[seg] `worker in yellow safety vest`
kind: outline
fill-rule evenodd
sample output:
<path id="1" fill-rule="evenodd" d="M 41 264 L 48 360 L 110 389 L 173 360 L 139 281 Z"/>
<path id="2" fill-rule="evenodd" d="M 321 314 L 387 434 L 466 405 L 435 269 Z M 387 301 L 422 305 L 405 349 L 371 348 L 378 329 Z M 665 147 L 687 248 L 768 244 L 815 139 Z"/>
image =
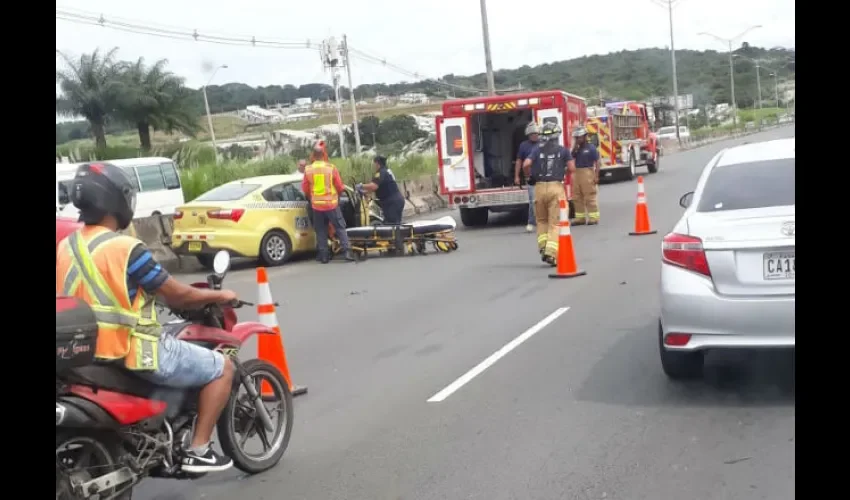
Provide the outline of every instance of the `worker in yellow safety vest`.
<path id="1" fill-rule="evenodd" d="M 313 224 L 316 234 L 318 258 L 323 264 L 330 262 L 330 255 L 328 241 L 329 237 L 328 226 L 332 226 L 344 252 L 344 259 L 350 262 L 355 260 L 351 251 L 350 243 L 346 231 L 346 224 L 339 206 L 339 195 L 344 192 L 345 188 L 337 168 L 323 156 L 324 150 L 323 146 L 320 142 L 314 148 L 313 162 L 306 167 L 302 184 L 302 190 L 310 201 L 313 214 Z"/>
<path id="2" fill-rule="evenodd" d="M 181 466 L 185 472 L 202 473 L 224 470 L 232 466 L 232 460 L 217 453 L 210 445 L 213 429 L 230 397 L 235 369 L 231 359 L 220 353 L 168 336 L 161 336 L 161 327 L 157 320 L 154 305 L 156 296 L 162 297 L 169 306 L 181 309 L 195 309 L 211 303 L 227 303 L 237 299 L 233 291 L 196 288 L 177 281 L 159 264 L 141 240 L 117 232 L 129 227 L 135 213 L 136 189 L 122 169 L 107 163 L 91 163 L 80 166 L 72 183 L 69 195 L 72 202 L 80 211 L 80 221 L 85 225 L 58 243 L 56 263 L 56 295 L 77 297 L 90 305 L 97 319 L 98 329 L 95 358 L 101 362 L 118 363 L 138 376 L 155 384 L 178 389 L 200 388 L 197 418 L 190 447 L 183 455 Z"/>

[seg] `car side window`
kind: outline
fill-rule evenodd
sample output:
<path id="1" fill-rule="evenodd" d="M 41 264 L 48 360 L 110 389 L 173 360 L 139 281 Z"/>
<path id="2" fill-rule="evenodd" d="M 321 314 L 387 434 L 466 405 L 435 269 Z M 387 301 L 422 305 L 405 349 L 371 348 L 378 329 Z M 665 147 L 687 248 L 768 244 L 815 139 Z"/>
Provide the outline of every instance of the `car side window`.
<path id="1" fill-rule="evenodd" d="M 167 187 L 159 165 L 147 165 L 136 167 L 137 172 L 141 186 L 141 191 L 144 192 L 163 190 Z"/>
<path id="2" fill-rule="evenodd" d="M 262 193 L 264 199 L 269 202 L 280 202 L 284 201 L 283 196 L 283 184 L 279 184 L 268 188 Z"/>
<path id="3" fill-rule="evenodd" d="M 175 167 L 174 163 L 168 162 L 160 165 L 163 177 L 165 181 L 166 188 L 170 190 L 174 189 L 178 189 L 181 187 L 179 175 Z"/>
<path id="4" fill-rule="evenodd" d="M 294 202 L 299 201 L 306 201 L 306 198 L 298 186 L 294 183 L 283 184 L 281 192 L 283 199 L 282 201 Z"/>

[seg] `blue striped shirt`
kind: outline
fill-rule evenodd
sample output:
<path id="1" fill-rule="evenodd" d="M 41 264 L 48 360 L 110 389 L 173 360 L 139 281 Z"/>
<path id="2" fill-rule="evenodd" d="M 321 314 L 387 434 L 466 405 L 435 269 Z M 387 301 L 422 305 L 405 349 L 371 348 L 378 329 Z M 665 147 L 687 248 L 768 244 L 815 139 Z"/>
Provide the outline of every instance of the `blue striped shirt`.
<path id="1" fill-rule="evenodd" d="M 127 273 L 127 283 L 130 302 L 134 300 L 140 288 L 149 294 L 155 295 L 164 282 L 168 279 L 170 275 L 154 258 L 152 254 L 143 243 L 139 242 L 130 253 L 129 263 Z"/>

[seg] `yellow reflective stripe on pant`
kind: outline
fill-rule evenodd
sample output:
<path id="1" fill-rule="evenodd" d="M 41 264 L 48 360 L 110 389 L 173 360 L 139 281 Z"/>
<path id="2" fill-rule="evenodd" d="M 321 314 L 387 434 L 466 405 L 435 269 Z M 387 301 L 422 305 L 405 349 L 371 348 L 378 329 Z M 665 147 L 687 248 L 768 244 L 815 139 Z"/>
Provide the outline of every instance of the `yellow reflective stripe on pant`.
<path id="1" fill-rule="evenodd" d="M 558 251 L 559 246 L 557 241 L 547 241 L 545 248 L 545 255 L 552 257 L 557 257 Z"/>
<path id="2" fill-rule="evenodd" d="M 594 211 L 596 212 L 589 212 L 588 217 L 592 220 L 598 220 L 600 217 L 600 212 L 598 211 Z"/>
<path id="3" fill-rule="evenodd" d="M 548 235 L 546 234 L 539 234 L 537 238 L 537 242 L 538 246 L 539 249 L 543 249 L 546 245 L 548 237 Z"/>
<path id="4" fill-rule="evenodd" d="M 576 211 L 575 214 L 575 218 L 582 219 L 586 218 L 587 214 L 584 212 L 580 212 Z"/>

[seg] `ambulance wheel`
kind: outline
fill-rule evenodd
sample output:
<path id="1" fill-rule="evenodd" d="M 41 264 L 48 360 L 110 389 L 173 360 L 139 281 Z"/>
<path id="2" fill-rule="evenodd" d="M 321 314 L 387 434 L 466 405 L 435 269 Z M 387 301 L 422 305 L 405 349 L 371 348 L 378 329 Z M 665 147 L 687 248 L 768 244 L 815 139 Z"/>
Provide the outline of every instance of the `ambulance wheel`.
<path id="1" fill-rule="evenodd" d="M 657 152 L 655 155 L 655 159 L 647 162 L 647 168 L 649 173 L 657 173 L 659 169 L 659 164 L 660 156 Z"/>
<path id="2" fill-rule="evenodd" d="M 262 264 L 269 267 L 280 265 L 288 261 L 292 253 L 292 243 L 287 234 L 282 231 L 277 229 L 273 229 L 266 233 L 262 239 L 259 251 L 259 257 Z"/>
<path id="3" fill-rule="evenodd" d="M 487 224 L 489 216 L 489 210 L 486 208 L 460 208 L 460 212 L 461 220 L 464 226 L 471 227 L 482 226 Z"/>

